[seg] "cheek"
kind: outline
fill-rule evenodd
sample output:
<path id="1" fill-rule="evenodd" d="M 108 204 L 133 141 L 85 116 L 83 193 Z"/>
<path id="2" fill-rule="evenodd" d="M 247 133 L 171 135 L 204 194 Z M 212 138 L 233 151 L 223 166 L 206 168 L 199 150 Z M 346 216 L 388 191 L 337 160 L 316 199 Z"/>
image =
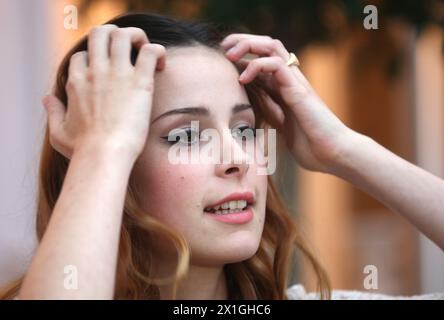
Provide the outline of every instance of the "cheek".
<path id="1" fill-rule="evenodd" d="M 141 187 L 144 198 L 144 207 L 148 214 L 154 216 L 167 225 L 181 229 L 195 217 L 197 212 L 201 212 L 202 200 L 205 193 L 205 175 L 203 166 L 181 165 L 173 165 L 164 161 L 159 165 L 148 165 L 138 172 L 144 172 L 140 175 L 139 184 Z"/>

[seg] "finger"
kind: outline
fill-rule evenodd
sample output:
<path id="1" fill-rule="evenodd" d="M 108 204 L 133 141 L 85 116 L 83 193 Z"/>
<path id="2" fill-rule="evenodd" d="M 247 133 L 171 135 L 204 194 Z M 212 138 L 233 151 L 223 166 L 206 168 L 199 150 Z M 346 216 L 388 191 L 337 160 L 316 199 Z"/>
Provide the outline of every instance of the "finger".
<path id="1" fill-rule="evenodd" d="M 149 42 L 148 38 L 146 34 L 142 29 L 133 27 L 126 28 L 119 28 L 112 31 L 111 36 L 110 56 L 112 65 L 118 67 L 131 66 L 130 54 L 131 56 L 131 51 L 133 44 L 138 50 L 143 45 Z"/>
<path id="2" fill-rule="evenodd" d="M 272 38 L 268 36 L 262 36 L 247 34 L 231 34 L 224 39 L 221 43 L 228 50 L 226 54 L 229 59 L 234 62 L 242 68 L 245 68 L 248 60 L 241 59 L 246 53 L 262 56 L 266 55 L 273 56 L 280 56 L 285 62 L 288 61 L 289 53 L 280 40 Z M 297 66 L 292 65 L 290 68 L 299 80 L 305 83 L 308 83 L 301 71 Z M 234 49 L 235 50 L 229 53 L 230 49 Z"/>
<path id="3" fill-rule="evenodd" d="M 277 56 L 281 57 L 284 61 L 288 60 L 289 53 L 284 46 L 280 40 L 262 37 L 260 38 L 251 38 L 242 40 L 238 42 L 226 52 L 226 56 L 231 60 L 237 60 L 244 56 L 245 54 L 249 53 L 258 55 L 263 56 Z"/>
<path id="4" fill-rule="evenodd" d="M 286 65 L 282 59 L 278 57 L 264 57 L 255 59 L 250 62 L 247 67 L 242 73 L 238 79 L 244 84 L 251 82 L 259 73 L 272 73 L 277 82 L 279 86 L 285 87 L 295 85 L 296 79 L 290 68 Z"/>
<path id="5" fill-rule="evenodd" d="M 220 46 L 225 49 L 227 49 L 233 46 L 238 42 L 245 39 L 256 38 L 266 38 L 271 39 L 271 37 L 264 35 L 258 35 L 243 33 L 232 33 L 226 37 L 221 41 Z"/>
<path id="6" fill-rule="evenodd" d="M 239 66 L 239 67 L 242 71 L 245 70 L 248 65 L 248 63 L 252 60 L 243 59 L 239 59 L 241 60 L 236 61 L 236 65 Z"/>
<path id="7" fill-rule="evenodd" d="M 298 81 L 302 83 L 306 86 L 309 86 L 308 80 L 305 77 L 301 71 L 297 66 L 291 66 L 289 67 L 287 66 L 296 77 Z M 238 72 L 242 73 L 246 69 L 248 65 L 254 59 L 246 59 L 242 58 L 242 59 L 235 61 L 234 63 L 238 68 Z M 256 77 L 262 80 L 267 83 L 269 83 L 270 79 L 270 75 L 268 74 L 257 74 Z"/>
<path id="8" fill-rule="evenodd" d="M 64 105 L 56 96 L 50 94 L 45 96 L 42 100 L 42 102 L 46 110 L 48 119 L 48 125 L 51 133 L 59 132 L 59 130 L 65 118 L 66 109 Z"/>
<path id="9" fill-rule="evenodd" d="M 254 59 L 259 58 L 259 56 L 257 55 L 247 54 L 246 56 L 236 61 L 231 61 L 239 72 L 241 72 L 245 70 L 245 69 L 248 65 L 248 63 Z"/>
<path id="10" fill-rule="evenodd" d="M 305 84 L 306 86 L 310 85 L 308 81 L 305 77 L 301 70 L 297 66 L 293 65 L 291 66 L 287 66 L 296 77 L 298 81 Z M 238 70 L 240 72 L 244 71 L 247 67 L 249 63 L 255 59 L 248 59 L 242 58 L 240 59 L 235 61 L 231 61 L 234 63 Z M 257 76 L 261 77 L 263 76 L 259 75 Z M 259 57 L 261 56 L 256 56 Z"/>
<path id="11" fill-rule="evenodd" d="M 144 88 L 149 88 L 152 84 L 155 69 L 160 70 L 164 69 L 165 65 L 165 57 L 166 51 L 165 47 L 159 44 L 149 43 L 143 45 L 139 51 L 135 66 L 135 76 L 137 84 Z"/>
<path id="12" fill-rule="evenodd" d="M 88 58 L 90 66 L 94 68 L 105 63 L 109 60 L 109 55 L 110 33 L 114 30 L 119 28 L 115 25 L 108 24 L 99 26 L 93 28 L 88 36 Z"/>
<path id="13" fill-rule="evenodd" d="M 69 65 L 68 76 L 72 78 L 83 78 L 86 74 L 87 69 L 88 65 L 88 53 L 85 51 L 80 51 L 73 54 L 70 59 Z"/>

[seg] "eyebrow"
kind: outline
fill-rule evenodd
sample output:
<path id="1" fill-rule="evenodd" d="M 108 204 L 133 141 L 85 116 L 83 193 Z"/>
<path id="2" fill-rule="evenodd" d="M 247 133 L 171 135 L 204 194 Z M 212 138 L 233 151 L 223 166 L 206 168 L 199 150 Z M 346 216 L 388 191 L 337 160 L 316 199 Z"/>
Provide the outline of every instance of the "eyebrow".
<path id="1" fill-rule="evenodd" d="M 207 107 L 203 106 L 194 106 L 192 107 L 184 107 L 171 110 L 164 113 L 154 119 L 151 123 L 151 124 L 160 119 L 168 116 L 180 114 L 187 114 L 203 116 L 209 116 L 211 112 L 210 111 Z M 239 104 L 235 104 L 232 108 L 232 115 L 233 115 L 240 112 L 245 110 L 252 109 L 252 105 L 245 103 L 237 103 Z"/>

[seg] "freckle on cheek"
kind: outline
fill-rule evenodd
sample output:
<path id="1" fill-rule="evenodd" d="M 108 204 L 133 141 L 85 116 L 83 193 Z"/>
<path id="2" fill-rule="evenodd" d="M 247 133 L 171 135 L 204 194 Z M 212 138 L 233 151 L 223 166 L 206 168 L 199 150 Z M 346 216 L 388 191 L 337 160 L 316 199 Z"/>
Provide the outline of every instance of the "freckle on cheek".
<path id="1" fill-rule="evenodd" d="M 181 176 L 181 180 L 184 180 L 184 176 Z"/>

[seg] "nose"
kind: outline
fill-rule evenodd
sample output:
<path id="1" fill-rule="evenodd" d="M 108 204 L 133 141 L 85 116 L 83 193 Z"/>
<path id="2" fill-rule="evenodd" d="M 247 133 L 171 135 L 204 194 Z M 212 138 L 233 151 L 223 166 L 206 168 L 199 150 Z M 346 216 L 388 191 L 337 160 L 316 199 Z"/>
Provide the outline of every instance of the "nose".
<path id="1" fill-rule="evenodd" d="M 240 143 L 232 136 L 231 132 L 227 132 L 223 134 L 223 140 L 221 144 L 221 158 L 219 159 L 219 163 L 215 165 L 216 175 L 223 178 L 243 177 L 247 173 L 249 169 L 249 165 L 247 159 L 248 157 L 242 147 L 242 142 Z"/>

